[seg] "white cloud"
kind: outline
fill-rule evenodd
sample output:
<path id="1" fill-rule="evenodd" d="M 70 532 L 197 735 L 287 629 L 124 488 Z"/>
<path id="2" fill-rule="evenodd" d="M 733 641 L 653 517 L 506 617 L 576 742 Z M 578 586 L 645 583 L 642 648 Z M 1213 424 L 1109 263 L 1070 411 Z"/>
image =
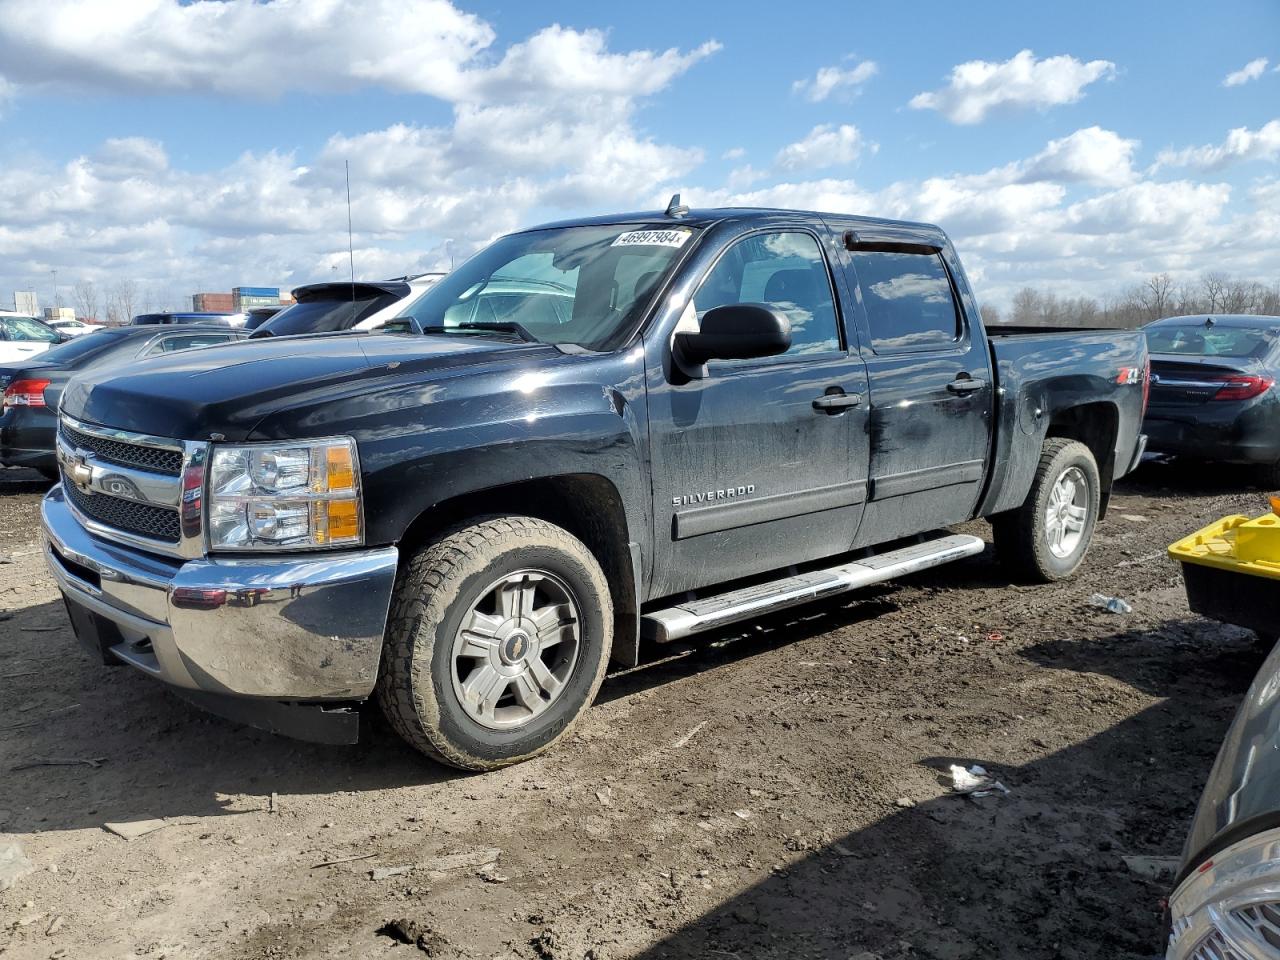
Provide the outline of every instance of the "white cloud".
<path id="1" fill-rule="evenodd" d="M 1115 75 L 1115 64 L 1105 60 L 1094 60 L 1086 63 L 1066 55 L 1037 60 L 1031 50 L 1024 49 L 1006 62 L 993 62 L 977 60 L 959 64 L 953 68 L 947 86 L 939 90 L 917 94 L 909 103 L 911 108 L 936 110 L 955 124 L 972 124 L 980 122 L 991 112 L 998 109 L 1031 108 L 1043 109 L 1052 106 L 1077 102 L 1083 97 L 1085 87 L 1092 83 Z"/>
<path id="2" fill-rule="evenodd" d="M 783 171 L 813 170 L 837 166 L 845 166 L 856 162 L 864 149 L 874 152 L 879 145 L 868 143 L 856 126 L 849 124 L 834 125 L 825 124 L 816 126 L 801 140 L 783 147 L 776 155 L 775 167 Z"/>
<path id="3" fill-rule="evenodd" d="M 574 31 L 555 24 L 510 47 L 496 64 L 481 59 L 497 37 L 489 24 L 443 0 L 348 0 L 344 3 L 297 0 L 202 0 L 184 5 L 175 0 L 125 0 L 107 5 L 91 0 L 0 0 L 0 60 L 10 75 L 33 87 L 151 94 L 196 91 L 260 98 L 296 91 L 315 93 L 346 92 L 369 87 L 431 95 L 455 102 L 575 94 L 643 96 L 664 88 L 673 78 L 720 47 L 712 40 L 685 54 L 676 49 L 610 54 L 599 30 Z"/>
<path id="4" fill-rule="evenodd" d="M 1021 182 L 1050 181 L 1069 183 L 1074 182 L 1107 185 L 1124 185 L 1136 178 L 1132 163 L 1139 141 L 1122 137 L 1112 131 L 1093 126 L 1078 130 L 1066 137 L 1050 141 L 1042 151 L 1018 165 L 1016 175 Z"/>
<path id="5" fill-rule="evenodd" d="M 1179 150 L 1167 149 L 1158 155 L 1156 167 L 1171 166 L 1190 167 L 1202 170 L 1213 170 L 1220 169 L 1238 161 L 1257 160 L 1275 160 L 1280 158 L 1280 120 L 1272 120 L 1254 132 L 1244 127 L 1231 129 L 1221 144 L 1186 148 Z"/>
<path id="6" fill-rule="evenodd" d="M 488 24 L 442 0 L 424 0 L 411 4 L 388 0 L 312 3 L 302 0 L 197 2 L 184 5 L 174 0 L 126 0 L 105 4 L 90 0 L 0 0 L 0 58 L 8 75 L 24 85 L 62 89 L 141 93 L 196 91 L 269 98 L 291 90 L 314 92 L 346 91 L 371 86 L 451 97 L 459 90 L 462 68 L 494 41 L 494 32 Z"/>
<path id="7" fill-rule="evenodd" d="M 1222 86 L 1231 87 L 1243 85 L 1258 78 L 1265 72 L 1268 62 L 1268 58 L 1262 57 L 1251 61 L 1242 68 L 1227 75 L 1222 82 Z"/>
<path id="8" fill-rule="evenodd" d="M 862 85 L 878 72 L 878 66 L 874 61 L 864 60 L 851 67 L 831 66 L 819 68 L 814 77 L 795 81 L 792 86 L 793 93 L 804 96 L 808 100 L 815 103 L 823 101 L 832 95 L 845 96 L 856 95 Z"/>
<path id="9" fill-rule="evenodd" d="M 350 159 L 359 275 L 369 277 L 447 264 L 442 241 L 451 240 L 450 252 L 461 258 L 499 232 L 562 213 L 635 207 L 659 185 L 679 180 L 704 159 L 699 148 L 661 143 L 638 129 L 635 117 L 644 98 L 663 89 L 719 46 L 711 40 L 689 51 L 610 50 L 603 33 L 550 26 L 490 57 L 473 59 L 465 43 L 449 67 L 442 61 L 414 80 L 405 71 L 373 64 L 356 25 L 332 58 L 308 51 L 332 78 L 287 61 L 271 65 L 277 85 L 262 92 L 359 86 L 364 76 L 383 85 L 403 81 L 452 103 L 452 120 L 435 125 L 401 123 L 379 130 L 333 135 L 314 156 L 250 152 L 220 169 L 196 172 L 174 165 L 162 143 L 139 137 L 114 138 L 59 167 L 35 161 L 12 164 L 0 180 L 0 219 L 16 247 L 0 272 L 15 282 L 57 267 L 88 277 L 174 278 L 215 288 L 243 280 L 292 284 L 323 278 L 345 246 L 346 211 L 342 161 Z M 112 89 L 154 78 L 153 92 L 201 86 L 216 92 L 225 88 L 214 74 L 253 70 L 252 50 L 230 70 L 225 56 L 201 59 L 205 66 L 174 74 L 182 43 L 169 29 L 156 34 L 154 47 L 122 64 L 94 66 L 118 71 L 103 84 Z M 219 16 L 231 17 L 238 30 L 256 25 L 272 39 L 275 20 L 261 19 L 265 6 L 288 8 L 304 38 L 323 28 L 336 34 L 336 11 L 354 7 L 283 0 L 250 8 L 234 0 L 221 13 L 202 2 L 176 11 L 168 0 L 149 0 L 157 22 L 191 27 L 190 16 L 210 17 L 209 30 L 222 37 Z M 430 20 L 431 9 L 357 0 L 357 12 Z M 491 28 L 473 18 L 444 16 L 433 29 L 462 25 L 477 44 L 491 44 Z M 414 35 L 385 30 L 378 36 L 377 53 L 398 48 Z M 0 0 L 0 44 L 11 41 L 15 31 Z M 59 83 L 81 82 L 87 74 L 71 70 Z"/>

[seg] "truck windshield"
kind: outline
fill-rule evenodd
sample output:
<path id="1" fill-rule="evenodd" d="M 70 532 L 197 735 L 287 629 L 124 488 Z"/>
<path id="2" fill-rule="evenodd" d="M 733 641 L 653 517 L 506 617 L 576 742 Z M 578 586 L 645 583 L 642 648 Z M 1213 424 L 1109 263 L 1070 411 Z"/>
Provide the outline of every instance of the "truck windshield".
<path id="1" fill-rule="evenodd" d="M 1260 359 L 1265 357 L 1277 340 L 1280 330 L 1274 328 L 1207 326 L 1202 323 L 1196 324 L 1163 326 L 1147 329 L 1148 346 L 1152 353 L 1208 357 L 1218 357 Z"/>
<path id="2" fill-rule="evenodd" d="M 442 279 L 406 312 L 430 333 L 487 336 L 526 336 L 543 343 L 577 345 L 592 351 L 616 349 L 630 333 L 660 282 L 669 272 L 698 230 L 688 226 L 626 224 L 622 225 L 568 227 L 527 232 L 499 239 Z"/>

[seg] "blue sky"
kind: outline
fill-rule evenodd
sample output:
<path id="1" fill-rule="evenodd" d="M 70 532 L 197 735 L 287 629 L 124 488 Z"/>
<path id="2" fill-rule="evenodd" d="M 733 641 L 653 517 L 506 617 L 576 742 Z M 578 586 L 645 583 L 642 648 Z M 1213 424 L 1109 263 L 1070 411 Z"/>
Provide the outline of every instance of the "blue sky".
<path id="1" fill-rule="evenodd" d="M 676 188 L 692 203 L 771 203 L 935 220 L 951 232 L 985 300 L 1004 304 L 1021 285 L 1101 297 L 1163 270 L 1188 283 L 1207 269 L 1280 282 L 1280 5 L 1271 0 L 1226 3 L 920 4 L 846 3 L 448 4 L 443 0 L 187 4 L 148 0 L 100 5 L 88 0 L 0 1 L 0 304 L 20 285 L 92 281 L 103 289 L 128 279 L 158 306 L 196 289 L 248 284 L 293 285 L 330 276 L 345 253 L 342 159 L 352 162 L 358 273 L 371 276 L 430 268 L 506 230 L 543 219 L 649 206 Z M 845 79 L 823 97 L 813 83 L 821 70 Z"/>

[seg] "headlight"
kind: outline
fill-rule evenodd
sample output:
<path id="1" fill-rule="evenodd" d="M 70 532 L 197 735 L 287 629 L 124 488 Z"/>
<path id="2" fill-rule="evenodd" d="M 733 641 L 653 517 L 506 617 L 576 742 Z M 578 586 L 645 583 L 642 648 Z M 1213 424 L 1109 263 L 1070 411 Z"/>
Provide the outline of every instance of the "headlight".
<path id="1" fill-rule="evenodd" d="M 235 551 L 325 548 L 361 544 L 363 540 L 357 450 L 352 438 L 344 437 L 318 440 L 236 446 L 214 445 L 208 472 L 208 536 L 211 550 Z"/>

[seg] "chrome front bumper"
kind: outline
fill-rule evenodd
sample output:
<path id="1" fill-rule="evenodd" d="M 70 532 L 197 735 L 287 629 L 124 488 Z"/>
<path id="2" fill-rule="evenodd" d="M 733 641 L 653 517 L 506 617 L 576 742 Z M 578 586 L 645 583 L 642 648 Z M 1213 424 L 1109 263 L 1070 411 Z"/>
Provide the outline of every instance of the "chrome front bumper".
<path id="1" fill-rule="evenodd" d="M 67 599 L 78 635 L 90 645 L 183 691 L 284 701 L 350 701 L 368 698 L 375 684 L 398 556 L 397 548 L 242 559 L 180 559 L 160 557 L 89 534 L 74 517 L 59 484 L 52 489 L 41 505 L 46 554 L 49 570 Z"/>

